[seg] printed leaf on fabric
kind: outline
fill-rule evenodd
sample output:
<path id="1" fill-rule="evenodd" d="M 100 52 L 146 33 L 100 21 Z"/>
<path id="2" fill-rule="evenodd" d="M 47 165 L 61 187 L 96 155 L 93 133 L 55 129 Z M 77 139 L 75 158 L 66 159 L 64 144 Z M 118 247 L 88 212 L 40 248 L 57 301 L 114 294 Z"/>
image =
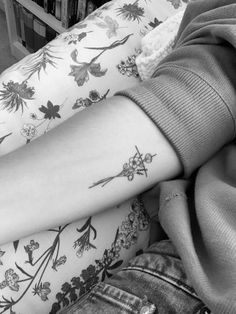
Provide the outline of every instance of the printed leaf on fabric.
<path id="1" fill-rule="evenodd" d="M 117 15 L 119 16 L 119 15 L 125 20 L 132 21 L 136 21 L 139 23 L 144 16 L 144 8 L 141 7 L 137 4 L 139 4 L 139 0 L 137 0 L 133 3 L 125 4 L 122 6 L 116 9 L 118 13 Z"/>
<path id="2" fill-rule="evenodd" d="M 33 87 L 28 86 L 28 84 L 27 80 L 20 83 L 10 80 L 7 84 L 3 83 L 3 89 L 0 90 L 1 109 L 7 110 L 9 112 L 15 112 L 21 109 L 22 113 L 27 105 L 26 99 L 27 100 L 32 100 L 35 92 Z"/>
<path id="3" fill-rule="evenodd" d="M 0 248 L 0 265 L 3 265 L 3 263 L 1 259 L 4 255 L 5 253 L 5 251 L 2 251 Z"/>
<path id="4" fill-rule="evenodd" d="M 78 109 L 83 110 L 83 109 L 88 107 L 95 103 L 96 103 L 104 99 L 105 99 L 108 94 L 110 90 L 109 88 L 105 93 L 106 94 L 100 95 L 100 93 L 96 90 L 92 90 L 89 92 L 89 96 L 85 98 L 80 98 L 76 99 L 76 101 L 72 107 L 73 110 Z"/>
<path id="5" fill-rule="evenodd" d="M 180 6 L 181 8 L 182 2 L 187 3 L 190 1 L 188 0 L 166 0 L 171 3 L 175 9 L 178 9 Z"/>
<path id="6" fill-rule="evenodd" d="M 61 235 L 68 225 L 64 225 L 66 226 L 56 228 L 48 231 L 53 232 L 56 234 L 52 244 L 39 255 L 39 257 L 35 258 L 35 252 L 39 252 L 38 251 L 40 247 L 39 243 L 32 239 L 28 244 L 24 246 L 24 250 L 28 257 L 24 264 L 29 264 L 32 268 L 32 272 L 26 271 L 23 266 L 22 266 L 17 263 L 15 265 L 20 274 L 16 272 L 11 268 L 7 269 L 5 273 L 4 280 L 0 284 L 0 290 L 7 288 L 11 290 L 16 292 L 20 291 L 20 293 L 16 299 L 11 298 L 7 299 L 2 295 L 0 299 L 0 304 L 1 314 L 9 310 L 10 310 L 10 313 L 14 313 L 13 309 L 23 298 L 31 288 L 34 296 L 38 296 L 41 300 L 45 302 L 49 299 L 48 297 L 51 293 L 51 283 L 48 281 L 43 281 L 43 277 L 45 276 L 45 272 L 49 266 L 52 261 L 52 267 L 56 272 L 58 267 L 65 264 L 67 259 L 65 255 L 59 257 L 60 245 L 60 237 Z M 28 282 L 26 286 L 22 286 L 24 282 Z"/>
<path id="7" fill-rule="evenodd" d="M 158 26 L 163 22 L 161 21 L 160 21 L 155 17 L 153 21 L 149 22 L 149 27 L 150 25 L 153 29 L 154 28 Z"/>
<path id="8" fill-rule="evenodd" d="M 49 44 L 44 47 L 40 49 L 35 53 L 30 56 L 32 57 L 28 60 L 27 64 L 24 65 L 23 70 L 25 70 L 25 75 L 27 76 L 26 80 L 29 80 L 31 76 L 32 76 L 37 73 L 38 75 L 38 79 L 40 79 L 40 74 L 42 70 L 46 71 L 47 66 L 50 65 L 56 69 L 57 65 L 56 60 L 61 60 L 62 58 L 55 55 L 57 53 L 52 49 L 55 48 L 51 45 Z"/>
<path id="9" fill-rule="evenodd" d="M 105 16 L 104 21 L 98 22 L 97 21 L 96 25 L 104 29 L 107 29 L 106 34 L 108 38 L 110 38 L 114 36 L 117 36 L 117 30 L 119 29 L 119 25 L 117 21 L 108 16 Z"/>
<path id="10" fill-rule="evenodd" d="M 82 41 L 83 39 L 87 37 L 87 34 L 92 32 L 93 31 L 89 31 L 87 32 L 83 32 L 79 34 L 71 33 L 70 33 L 63 38 L 64 40 L 64 41 L 68 42 L 69 46 L 71 44 L 75 44 L 75 45 Z"/>
<path id="11" fill-rule="evenodd" d="M 0 138 L 0 144 L 8 137 L 13 134 L 11 133 L 13 132 L 9 133 L 1 137 Z"/>
<path id="12" fill-rule="evenodd" d="M 99 259 L 95 259 L 95 265 L 90 264 L 87 268 L 82 270 L 79 276 L 71 279 L 70 283 L 66 282 L 62 285 L 61 290 L 56 296 L 57 301 L 52 306 L 50 314 L 54 314 L 58 313 L 58 310 L 65 306 L 65 298 L 75 298 L 75 295 L 80 296 L 91 290 L 94 285 L 100 281 L 104 281 L 106 277 L 111 277 L 113 272 L 118 270 L 122 265 L 124 260 L 120 259 L 120 254 L 123 249 L 127 250 L 128 249 L 137 242 L 138 236 L 141 231 L 148 229 L 149 223 L 149 218 L 142 202 L 140 198 L 136 198 L 131 204 L 131 211 L 122 222 L 121 226 L 117 230 L 110 248 L 106 248 L 101 258 Z M 92 217 L 89 217 L 84 223 L 82 227 L 76 229 L 78 233 L 83 233 L 74 243 L 74 248 L 76 251 L 76 255 L 78 258 L 82 258 L 84 253 L 92 248 L 91 243 L 91 237 L 95 240 L 97 236 L 97 232 L 92 223 Z"/>
<path id="13" fill-rule="evenodd" d="M 43 114 L 44 112 L 44 119 L 48 119 L 51 120 L 49 119 L 61 118 L 60 114 L 58 113 L 60 109 L 60 106 L 58 105 L 53 105 L 51 101 L 48 101 L 47 104 L 47 106 L 43 106 L 43 105 L 39 108 L 39 112 L 40 110 Z"/>
<path id="14" fill-rule="evenodd" d="M 101 64 L 95 61 L 104 53 L 109 50 L 113 49 L 119 46 L 124 45 L 132 34 L 129 34 L 122 39 L 116 41 L 112 43 L 108 46 L 98 47 L 86 47 L 86 49 L 95 50 L 102 50 L 97 55 L 90 60 L 90 62 L 79 62 L 78 59 L 78 52 L 76 48 L 71 54 L 71 57 L 74 62 L 78 64 L 79 65 L 71 65 L 71 71 L 68 76 L 73 76 L 78 86 L 83 86 L 85 82 L 89 81 L 89 74 L 93 75 L 95 77 L 101 77 L 105 75 L 107 71 L 107 69 L 101 69 Z"/>

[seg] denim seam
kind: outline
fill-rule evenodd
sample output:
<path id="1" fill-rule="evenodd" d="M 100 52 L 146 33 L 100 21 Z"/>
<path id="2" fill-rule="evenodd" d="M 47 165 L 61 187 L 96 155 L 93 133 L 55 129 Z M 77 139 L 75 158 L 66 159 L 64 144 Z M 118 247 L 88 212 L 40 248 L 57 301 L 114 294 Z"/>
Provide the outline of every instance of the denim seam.
<path id="1" fill-rule="evenodd" d="M 102 299 L 103 297 L 107 299 L 110 298 L 115 299 L 113 300 L 119 301 L 117 302 L 123 306 L 126 306 L 128 310 L 133 312 L 138 313 L 137 309 L 131 304 L 123 301 L 121 301 L 121 299 L 117 297 L 113 294 L 108 291 L 105 292 L 104 289 L 107 286 L 114 288 L 121 291 L 121 292 L 126 294 L 131 295 L 141 302 L 139 303 L 142 304 L 143 300 L 137 296 L 130 293 L 115 286 L 111 286 L 110 284 L 105 283 L 101 283 L 97 285 L 95 289 L 91 291 L 91 295 L 90 298 L 93 299 L 94 297 L 98 297 Z"/>
<path id="2" fill-rule="evenodd" d="M 184 291 L 190 295 L 198 299 L 199 300 L 201 300 L 197 295 L 194 290 L 194 289 L 189 286 L 178 279 L 166 274 L 164 275 L 159 271 L 155 269 L 155 270 L 144 268 L 137 266 L 133 267 L 132 265 L 132 267 L 128 267 L 122 268 L 122 271 L 136 270 L 137 271 L 143 272 L 148 274 L 159 278 L 167 282 Z M 181 285 L 177 284 L 181 282 Z"/>
<path id="3" fill-rule="evenodd" d="M 180 260 L 179 256 L 169 253 L 167 253 L 164 251 L 157 251 L 149 250 L 145 250 L 144 254 L 145 253 L 152 254 L 157 255 L 155 254 L 163 256 L 164 254 L 164 256 L 168 256 L 174 258 L 178 260 Z"/>
<path id="4" fill-rule="evenodd" d="M 92 297 L 91 295 L 90 300 L 99 299 L 103 301 L 104 301 L 104 299 L 109 302 L 112 303 L 112 299 L 113 300 L 117 301 L 116 306 L 118 306 L 123 309 L 124 309 L 125 306 L 126 311 L 129 311 L 131 313 L 138 313 L 138 310 L 131 306 L 133 305 L 129 304 L 128 304 L 124 302 L 123 302 L 118 298 L 113 295 L 110 295 L 106 293 L 104 294 L 98 292 L 100 291 L 95 291 L 97 292 L 92 292 Z M 125 293 L 127 292 L 125 291 L 124 291 Z"/>

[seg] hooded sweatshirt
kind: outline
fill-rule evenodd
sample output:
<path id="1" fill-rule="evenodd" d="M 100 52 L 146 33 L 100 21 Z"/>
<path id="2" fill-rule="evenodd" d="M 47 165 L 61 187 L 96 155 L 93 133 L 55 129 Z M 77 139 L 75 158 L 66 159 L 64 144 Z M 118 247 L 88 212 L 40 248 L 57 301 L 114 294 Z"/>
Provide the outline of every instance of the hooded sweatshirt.
<path id="1" fill-rule="evenodd" d="M 174 49 L 168 56 L 163 59 L 154 72 L 153 77 L 137 86 L 117 93 L 131 99 L 142 109 L 163 133 L 175 150 L 182 164 L 183 170 L 182 178 L 160 183 L 156 195 L 156 206 L 150 210 L 150 216 L 158 216 L 160 223 L 172 241 L 180 256 L 187 274 L 196 292 L 213 313 L 226 314 L 236 313 L 236 146 L 234 141 L 236 125 L 236 5 L 235 0 L 197 0 L 189 3 L 180 26 Z"/>

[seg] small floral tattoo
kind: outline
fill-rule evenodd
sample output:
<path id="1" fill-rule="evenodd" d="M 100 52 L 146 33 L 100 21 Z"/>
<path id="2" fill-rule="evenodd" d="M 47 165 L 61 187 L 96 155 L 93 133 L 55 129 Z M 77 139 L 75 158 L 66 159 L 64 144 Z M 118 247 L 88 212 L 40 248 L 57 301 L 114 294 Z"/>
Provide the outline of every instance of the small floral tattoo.
<path id="1" fill-rule="evenodd" d="M 89 188 L 92 188 L 96 186 L 100 185 L 103 187 L 111 181 L 116 178 L 121 177 L 125 177 L 129 180 L 127 181 L 131 181 L 135 178 L 134 177 L 135 174 L 140 175 L 145 175 L 147 178 L 147 173 L 148 169 L 147 169 L 145 164 L 147 163 L 148 164 L 152 162 L 154 156 L 155 158 L 156 154 L 152 155 L 153 154 L 147 153 L 143 158 L 143 154 L 141 154 L 137 146 L 135 146 L 136 152 L 132 157 L 130 157 L 128 162 L 124 163 L 123 168 L 121 172 L 114 176 L 108 177 L 98 181 L 92 184 Z"/>

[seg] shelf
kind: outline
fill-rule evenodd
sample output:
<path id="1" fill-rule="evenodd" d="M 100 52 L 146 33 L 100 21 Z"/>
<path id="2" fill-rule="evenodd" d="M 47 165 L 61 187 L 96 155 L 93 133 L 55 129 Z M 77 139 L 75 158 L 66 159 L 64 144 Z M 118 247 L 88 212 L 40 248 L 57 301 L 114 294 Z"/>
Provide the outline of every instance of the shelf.
<path id="1" fill-rule="evenodd" d="M 62 27 L 61 22 L 62 21 L 57 20 L 55 17 L 50 14 L 46 13 L 43 8 L 36 4 L 35 2 L 27 0 L 15 0 L 19 3 L 25 7 L 25 8 L 36 16 L 46 24 L 48 25 L 56 31 L 56 32 L 61 33 L 65 31 L 65 28 Z"/>
<path id="2" fill-rule="evenodd" d="M 12 54 L 16 59 L 20 60 L 26 56 L 26 55 L 30 54 L 28 50 L 19 42 L 18 41 L 14 41 L 11 45 L 11 52 Z"/>
<path id="3" fill-rule="evenodd" d="M 21 19 L 20 17 L 21 26 L 18 19 L 18 27 L 22 28 L 26 24 L 23 15 L 23 22 L 22 20 L 22 16 L 25 12 L 22 10 L 21 6 L 31 13 L 40 20 L 47 25 L 57 33 L 60 34 L 66 31 L 66 30 L 62 25 L 61 21 L 57 20 L 53 15 L 48 13 L 40 6 L 32 0 L 5 0 L 0 0 L 0 4 L 3 1 L 6 15 L 7 24 L 9 40 L 12 55 L 19 59 L 21 59 L 30 53 L 28 51 L 21 43 L 21 38 L 18 37 L 19 33 L 17 30 L 16 20 L 14 12 L 16 11 L 16 14 L 19 15 L 17 11 L 18 5 L 14 6 L 14 1 L 16 1 L 20 6 Z M 29 39 L 30 34 L 27 33 Z M 106 2 L 109 0 L 105 0 Z"/>

